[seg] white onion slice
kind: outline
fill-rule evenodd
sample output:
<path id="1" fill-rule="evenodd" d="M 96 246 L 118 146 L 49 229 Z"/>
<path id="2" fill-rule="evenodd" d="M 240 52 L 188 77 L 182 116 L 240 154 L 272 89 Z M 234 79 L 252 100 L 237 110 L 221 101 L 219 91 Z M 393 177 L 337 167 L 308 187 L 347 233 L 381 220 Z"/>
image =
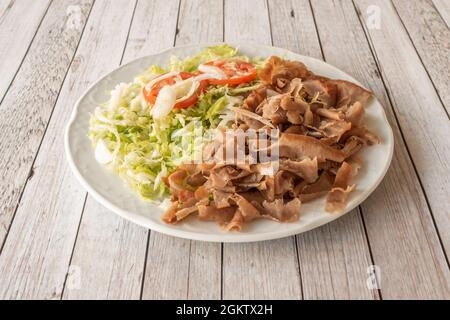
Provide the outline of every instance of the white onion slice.
<path id="1" fill-rule="evenodd" d="M 188 78 L 188 79 L 177 81 L 175 84 L 171 85 L 173 89 L 174 89 L 177 96 L 178 97 L 185 96 L 186 94 L 187 91 L 188 93 L 191 89 L 193 84 L 193 78 Z"/>
<path id="2" fill-rule="evenodd" d="M 105 164 L 110 163 L 113 159 L 113 155 L 107 146 L 103 139 L 99 139 L 96 145 L 95 152 L 95 159 L 101 164 Z"/>
<path id="3" fill-rule="evenodd" d="M 151 110 L 151 113 L 154 119 L 160 119 L 168 115 L 171 111 L 176 102 L 176 93 L 172 86 L 164 86 L 160 90 L 154 105 Z"/>
<path id="4" fill-rule="evenodd" d="M 226 78 L 226 75 L 223 70 L 215 66 L 213 66 L 201 64 L 201 65 L 198 66 L 198 70 L 201 72 L 209 74 L 219 74 L 223 77 Z"/>
<path id="5" fill-rule="evenodd" d="M 211 79 L 224 79 L 222 75 L 218 74 L 212 74 L 208 73 L 208 74 L 204 73 L 206 74 L 201 74 L 196 76 L 192 78 L 186 79 L 171 86 L 175 88 L 175 89 L 177 93 L 177 97 L 181 95 L 181 91 L 178 86 L 183 86 L 184 84 L 185 83 L 192 82 L 189 92 L 188 92 L 182 97 L 177 99 L 176 102 L 177 103 L 181 102 L 189 98 L 193 95 L 194 95 L 200 84 L 199 82 L 204 80 Z"/>
<path id="6" fill-rule="evenodd" d="M 116 145 L 114 150 L 112 154 L 113 158 L 114 159 L 117 155 L 120 149 L 121 145 L 121 139 L 119 134 L 116 128 L 111 126 L 99 124 L 94 126 L 96 127 L 94 128 L 107 130 L 114 134 L 114 135 L 116 139 Z"/>
<path id="7" fill-rule="evenodd" d="M 189 98 L 193 95 L 194 95 L 196 91 L 199 86 L 199 82 L 194 80 L 193 78 L 189 78 L 189 79 L 184 80 L 173 85 L 171 86 L 175 89 L 177 99 L 176 102 L 177 103 L 181 102 Z M 189 88 L 189 91 L 186 90 Z M 186 86 L 189 85 L 189 87 Z"/>
<path id="8" fill-rule="evenodd" d="M 155 78 L 146 84 L 145 89 L 148 91 L 150 91 L 155 84 L 162 80 L 172 77 L 176 76 L 180 73 L 179 72 L 173 71 L 174 72 L 169 72 Z"/>
<path id="9" fill-rule="evenodd" d="M 222 75 L 214 74 L 201 74 L 191 78 L 187 79 L 176 83 L 176 84 L 172 85 L 176 93 L 177 98 L 176 103 L 182 102 L 183 101 L 189 98 L 193 95 L 194 95 L 198 88 L 200 84 L 199 82 L 204 80 L 211 79 L 223 79 Z M 190 89 L 187 93 L 183 93 L 183 88 L 185 91 L 185 87 L 190 83 Z M 181 97 L 179 96 L 184 95 Z"/>
<path id="10" fill-rule="evenodd" d="M 201 74 L 195 77 L 194 76 L 194 80 L 199 81 L 210 79 L 218 79 L 220 80 L 225 79 L 227 78 L 225 74 L 221 75 L 223 74 L 205 73 L 203 74 Z"/>
<path id="11" fill-rule="evenodd" d="M 220 74 L 204 73 L 206 74 L 201 74 L 194 77 L 179 81 L 172 85 L 163 86 L 159 92 L 151 113 L 154 119 L 160 119 L 168 115 L 173 108 L 175 104 L 186 100 L 196 93 L 201 81 L 209 79 L 222 79 L 227 76 Z M 159 81 L 178 75 L 178 72 L 169 72 L 150 81 L 146 86 L 146 90 L 150 90 Z"/>

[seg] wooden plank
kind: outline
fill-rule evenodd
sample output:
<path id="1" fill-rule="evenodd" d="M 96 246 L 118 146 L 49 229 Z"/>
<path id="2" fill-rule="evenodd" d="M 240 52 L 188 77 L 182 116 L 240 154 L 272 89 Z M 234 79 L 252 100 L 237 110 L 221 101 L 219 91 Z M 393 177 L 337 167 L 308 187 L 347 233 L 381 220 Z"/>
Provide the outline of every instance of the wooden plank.
<path id="1" fill-rule="evenodd" d="M 450 2 L 447 0 L 432 0 L 436 8 L 446 23 L 449 28 L 450 28 Z"/>
<path id="2" fill-rule="evenodd" d="M 40 150 L 35 162 L 34 177 L 29 180 L 24 192 L 0 259 L 0 298 L 60 298 L 66 277 L 86 193 L 76 181 L 64 158 L 62 132 L 69 118 L 73 104 L 83 91 L 101 75 L 119 64 L 127 36 L 135 2 L 124 0 L 111 2 L 103 0 L 95 3 L 83 37 L 60 94 Z"/>
<path id="3" fill-rule="evenodd" d="M 132 60 L 138 57 L 156 53 L 161 50 L 173 46 L 177 23 L 177 13 L 179 9 L 179 0 L 158 0 L 154 1 L 138 1 L 133 20 L 124 57 L 124 62 Z"/>
<path id="4" fill-rule="evenodd" d="M 235 0 L 226 0 L 224 7 L 224 21 L 225 41 L 240 41 L 254 43 L 259 43 L 269 45 L 271 44 L 271 34 L 270 23 L 268 13 L 268 9 L 266 1 L 262 0 L 253 0 L 242 2 Z"/>
<path id="5" fill-rule="evenodd" d="M 166 236 L 155 232 L 151 232 L 143 291 L 142 299 L 174 299 L 172 300 L 186 299 L 188 291 L 189 261 L 191 241 L 187 240 L 183 240 L 173 237 Z"/>
<path id="6" fill-rule="evenodd" d="M 411 274 L 418 282 L 417 286 L 423 285 L 424 290 L 417 290 L 421 297 L 431 296 L 440 297 L 450 297 L 449 286 L 448 269 L 444 267 L 448 262 L 438 248 L 440 247 L 436 234 L 436 226 L 440 233 L 440 239 L 448 258 L 450 243 L 449 226 L 450 208 L 448 200 L 450 195 L 448 174 L 449 168 L 448 162 L 443 159 L 449 159 L 450 153 L 447 137 L 450 133 L 450 128 L 442 105 L 406 33 L 398 30 L 403 30 L 399 19 L 391 4 L 376 1 L 374 4 L 379 6 L 382 11 L 385 22 L 383 32 L 378 32 L 365 28 L 366 33 L 370 36 L 371 44 L 378 61 L 383 67 L 381 71 L 407 145 L 428 199 L 428 204 L 434 216 L 435 227 L 428 214 L 428 210 L 421 210 L 418 218 L 405 211 L 404 218 L 409 223 L 415 218 L 416 230 L 409 231 L 414 235 L 421 235 L 417 230 L 420 224 L 427 238 L 423 240 L 412 237 L 417 243 L 417 252 L 427 253 L 422 259 L 434 263 L 436 275 L 433 280 L 435 284 L 438 280 L 441 284 L 434 289 L 431 295 L 426 293 L 427 287 L 432 287 L 429 279 L 421 274 Z M 397 181 L 404 181 L 410 185 L 403 172 L 399 172 L 398 176 L 392 182 L 392 190 L 400 190 L 405 187 Z M 418 257 L 410 256 L 408 264 L 423 264 Z M 360 11 L 367 6 L 368 2 L 356 2 L 357 7 Z M 380 223 L 373 222 L 376 228 L 380 228 Z M 387 248 L 387 243 L 380 244 L 381 247 Z M 391 259 L 398 259 L 394 252 Z M 433 267 L 424 264 L 424 269 Z"/>
<path id="7" fill-rule="evenodd" d="M 305 0 L 298 1 L 292 0 L 285 1 L 281 0 L 268 0 L 273 41 L 273 45 L 278 46 L 308 56 L 323 60 L 323 58 L 315 24 L 309 1 Z"/>
<path id="8" fill-rule="evenodd" d="M 1 101 L 22 62 L 25 55 L 48 8 L 50 0 L 29 1 L 27 0 L 11 0 L 2 2 L 0 9 L 0 70 L 2 70 L 2 75 L 0 78 L 0 101 Z M 61 13 L 63 17 L 66 13 Z"/>
<path id="9" fill-rule="evenodd" d="M 297 241 L 304 299 L 371 299 L 378 298 L 378 290 L 368 290 L 366 286 L 366 268 L 372 264 L 364 228 L 359 211 L 355 209 L 344 218 L 315 230 L 297 236 Z M 309 1 L 293 1 L 271 0 L 269 5 L 273 39 L 274 45 L 279 46 L 306 55 L 321 59 L 323 58 L 315 24 Z"/>
<path id="10" fill-rule="evenodd" d="M 28 177 L 38 149 L 45 131 L 63 81 L 72 60 L 88 14 L 92 4 L 93 0 L 71 0 L 67 1 L 60 1 L 52 4 L 30 48 L 14 81 L 0 106 L 0 128 L 2 135 L 0 142 L 0 174 L 3 178 L 0 182 L 0 248 L 1 248 Z M 67 28 L 66 10 L 68 6 L 76 6 L 80 7 L 79 28 Z M 39 10 L 35 13 L 39 16 Z"/>
<path id="11" fill-rule="evenodd" d="M 176 45 L 198 44 L 208 42 L 219 42 L 223 40 L 223 0 L 197 0 L 193 1 L 185 0 L 181 2 L 178 26 L 178 32 L 176 40 Z"/>
<path id="12" fill-rule="evenodd" d="M 450 30 L 430 0 L 421 0 L 409 2 L 394 0 L 393 4 L 415 47 L 448 113 L 450 113 L 450 71 L 450 34 Z M 447 73 L 442 71 L 447 69 Z"/>
<path id="13" fill-rule="evenodd" d="M 87 204 L 84 210 L 79 232 L 75 246 L 71 266 L 83 270 L 82 285 L 78 288 L 65 287 L 64 294 L 64 299 L 109 299 L 124 298 L 133 299 L 140 298 L 144 271 L 149 231 L 123 219 L 101 206 L 88 196 Z M 169 19 L 167 17 L 178 11 L 179 0 L 160 0 L 156 1 L 139 1 L 135 9 L 132 23 L 122 63 L 130 61 L 140 56 L 151 54 L 172 45 L 174 39 L 166 36 L 170 33 L 175 34 L 176 22 L 176 15 Z M 123 277 L 127 277 L 127 283 L 124 291 Z M 155 30 L 165 30 L 165 32 L 155 32 Z M 116 242 L 112 247 L 111 242 Z"/>
<path id="14" fill-rule="evenodd" d="M 450 204 L 448 200 L 450 196 L 450 178 L 448 174 L 450 165 L 446 159 L 450 159 L 450 151 L 448 140 L 450 133 L 448 118 L 441 102 L 406 32 L 397 32 L 404 29 L 392 4 L 379 1 L 375 1 L 382 11 L 384 19 L 383 32 L 365 28 L 369 35 L 379 63 L 383 66 L 382 70 L 388 92 L 393 100 L 399 122 L 414 163 L 416 167 L 436 222 L 444 248 L 448 256 L 450 252 Z M 357 8 L 362 12 L 369 5 L 369 1 L 357 1 Z"/>
<path id="15" fill-rule="evenodd" d="M 274 241 L 240 244 L 224 244 L 223 261 L 223 299 L 298 299 L 302 297 L 298 259 L 295 246 L 295 236 Z M 225 41 L 271 44 L 271 34 L 267 3 L 263 1 L 254 0 L 250 1 L 226 0 L 225 5 Z"/>
<path id="16" fill-rule="evenodd" d="M 9 10 L 14 3 L 13 1 L 8 1 L 10 2 L 4 1 L 2 2 L 0 2 L 0 17 L 3 17 L 5 14 L 7 10 Z"/>
<path id="17" fill-rule="evenodd" d="M 300 260 L 304 299 L 379 299 L 378 290 L 368 288 L 366 284 L 368 275 L 367 270 L 372 264 L 362 221 L 358 210 L 354 210 L 343 217 L 331 223 L 313 231 L 298 236 L 298 249 Z"/>
<path id="18" fill-rule="evenodd" d="M 221 291 L 221 245 L 217 243 L 208 243 L 175 238 L 163 235 L 155 232 L 151 232 L 143 293 L 143 299 L 162 299 L 166 298 L 175 299 L 219 299 Z M 176 45 L 181 45 L 191 43 L 217 42 L 223 39 L 222 0 L 209 1 L 205 0 L 198 0 L 194 1 L 181 1 L 178 25 L 178 32 L 175 41 Z"/>
<path id="19" fill-rule="evenodd" d="M 212 299 L 221 299 L 222 261 L 222 248 L 220 243 L 211 243 L 195 241 L 191 241 L 188 281 L 188 292 L 187 299 L 194 299 L 205 300 Z"/>
<path id="20" fill-rule="evenodd" d="M 258 299 L 301 299 L 302 295 L 300 283 L 300 275 L 298 267 L 298 259 L 295 247 L 295 237 L 289 237 L 287 238 L 263 242 L 236 244 L 224 244 L 223 261 L 223 299 Z"/>
<path id="21" fill-rule="evenodd" d="M 377 67 L 377 61 L 381 66 L 381 70 L 395 109 L 405 114 L 397 113 L 398 118 L 412 122 L 411 116 L 419 106 L 415 100 L 420 101 L 434 90 L 420 96 L 411 89 L 422 91 L 424 87 L 430 88 L 430 83 L 409 73 L 409 69 L 420 73 L 420 63 L 416 66 L 412 57 L 403 57 L 405 44 L 397 39 L 385 42 L 383 47 L 376 48 L 376 61 L 373 56 L 352 2 L 347 1 L 311 1 L 325 57 L 331 63 L 354 76 L 373 91 L 385 108 L 388 119 L 393 127 L 396 145 L 393 161 L 390 169 L 382 185 L 361 205 L 375 264 L 381 268 L 381 292 L 383 298 L 441 298 L 448 297 L 449 271 L 435 230 L 430 212 L 402 139 L 401 133 L 396 125 L 396 120 Z M 378 30 L 371 31 L 371 41 L 392 34 L 401 35 L 398 27 L 388 27 L 388 22 L 399 18 L 390 15 L 388 8 L 383 8 L 383 33 Z M 422 139 L 417 131 L 415 135 L 403 131 L 407 139 Z M 360 12 L 366 12 L 367 5 L 373 5 L 374 1 L 370 1 L 360 8 Z M 391 81 L 400 83 L 393 88 L 389 85 Z M 435 129 L 424 124 L 430 130 L 439 130 L 439 125 Z M 421 84 L 413 82 L 420 80 Z M 421 126 L 422 122 L 415 125 Z"/>
<path id="22" fill-rule="evenodd" d="M 93 198 L 89 197 L 86 203 L 68 276 L 65 286 L 63 298 L 75 300 L 86 299 L 140 299 L 143 269 L 147 244 L 147 230 L 117 216 L 97 203 Z"/>

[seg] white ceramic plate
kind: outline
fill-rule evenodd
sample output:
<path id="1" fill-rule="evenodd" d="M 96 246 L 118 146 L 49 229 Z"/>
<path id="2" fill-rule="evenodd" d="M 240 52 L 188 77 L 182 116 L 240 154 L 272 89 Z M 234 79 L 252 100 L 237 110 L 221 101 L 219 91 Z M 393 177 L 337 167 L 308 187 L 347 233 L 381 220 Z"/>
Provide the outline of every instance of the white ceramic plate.
<path id="1" fill-rule="evenodd" d="M 345 212 L 338 214 L 329 214 L 324 211 L 325 197 L 302 205 L 300 219 L 294 223 L 279 223 L 261 219 L 245 226 L 242 232 L 225 233 L 214 222 L 204 222 L 193 218 L 176 225 L 168 225 L 160 220 L 162 209 L 142 199 L 127 188 L 119 177 L 96 162 L 90 141 L 87 136 L 89 128 L 89 118 L 96 106 L 108 100 L 107 93 L 119 83 L 132 81 L 135 76 L 153 64 L 166 65 L 171 55 L 183 57 L 192 55 L 202 50 L 206 45 L 192 45 L 183 47 L 172 48 L 155 55 L 140 58 L 118 68 L 102 78 L 88 89 L 77 102 L 66 130 L 65 148 L 69 164 L 77 178 L 92 196 L 103 205 L 120 216 L 150 229 L 170 235 L 189 239 L 220 242 L 245 242 L 275 239 L 305 232 L 334 220 L 353 209 L 368 197 L 380 183 L 390 165 L 394 143 L 392 131 L 381 105 L 375 98 L 367 107 L 365 121 L 369 129 L 381 138 L 381 144 L 365 148 L 361 152 L 363 167 L 354 181 L 357 187 L 351 194 Z M 315 73 L 332 78 L 348 80 L 357 83 L 355 79 L 336 68 L 324 62 L 279 48 L 250 44 L 245 45 L 236 45 L 244 55 L 267 57 L 273 55 L 304 62 Z"/>

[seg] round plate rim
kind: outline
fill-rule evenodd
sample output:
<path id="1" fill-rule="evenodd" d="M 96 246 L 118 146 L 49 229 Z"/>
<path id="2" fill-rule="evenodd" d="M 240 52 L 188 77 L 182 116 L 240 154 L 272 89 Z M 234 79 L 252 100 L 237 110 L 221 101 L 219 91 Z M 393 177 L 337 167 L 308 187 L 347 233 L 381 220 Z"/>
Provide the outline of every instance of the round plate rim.
<path id="1" fill-rule="evenodd" d="M 364 87 L 361 83 L 342 70 L 324 61 L 308 56 L 302 55 L 286 49 L 273 46 L 249 43 L 243 44 L 228 42 L 212 42 L 200 44 L 191 44 L 182 46 L 170 47 L 153 54 L 139 57 L 128 62 L 106 73 L 88 87 L 76 102 L 69 120 L 66 126 L 64 134 L 64 147 L 67 160 L 72 171 L 79 182 L 95 200 L 108 209 L 112 211 L 121 217 L 151 230 L 172 236 L 193 240 L 212 242 L 226 242 L 233 243 L 262 241 L 283 238 L 306 232 L 331 222 L 341 217 L 352 210 L 366 200 L 369 195 L 378 187 L 389 169 L 392 160 L 394 147 L 394 138 L 392 129 L 387 118 L 382 104 L 374 97 L 375 100 L 380 104 L 384 118 L 384 122 L 387 124 L 389 139 L 392 143 L 389 146 L 388 160 L 381 174 L 378 178 L 360 197 L 352 206 L 347 206 L 343 212 L 336 214 L 330 214 L 328 219 L 319 220 L 306 226 L 301 226 L 297 229 L 276 231 L 256 234 L 243 232 L 239 233 L 226 233 L 214 235 L 200 233 L 178 229 L 170 228 L 163 224 L 158 224 L 137 214 L 119 207 L 113 204 L 98 192 L 86 181 L 78 168 L 73 156 L 69 139 L 69 134 L 72 126 L 77 116 L 79 106 L 84 97 L 99 83 L 111 74 L 128 66 L 142 59 L 146 59 L 172 51 L 176 49 L 200 49 L 209 46 L 227 44 L 238 48 L 244 46 L 256 47 L 262 50 L 279 50 L 297 57 L 299 61 L 303 59 L 310 60 L 314 60 L 320 64 L 324 64 L 335 71 L 343 73 L 354 82 Z"/>

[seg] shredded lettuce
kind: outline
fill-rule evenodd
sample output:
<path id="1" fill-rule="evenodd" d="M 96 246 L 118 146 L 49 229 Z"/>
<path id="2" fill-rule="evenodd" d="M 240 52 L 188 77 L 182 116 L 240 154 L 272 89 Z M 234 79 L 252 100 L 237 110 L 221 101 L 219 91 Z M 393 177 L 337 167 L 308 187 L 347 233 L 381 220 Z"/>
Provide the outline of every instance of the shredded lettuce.
<path id="1" fill-rule="evenodd" d="M 237 49 L 225 44 L 221 45 L 208 47 L 201 52 L 191 57 L 186 58 L 181 60 L 176 56 L 172 56 L 170 60 L 169 67 L 170 71 L 178 71 L 191 72 L 196 71 L 199 65 L 212 60 L 219 59 L 234 57 L 237 53 Z"/>
<path id="2" fill-rule="evenodd" d="M 149 108 L 142 94 L 142 88 L 153 78 L 163 73 L 174 70 L 179 71 L 193 72 L 197 70 L 198 65 L 210 60 L 233 57 L 237 55 L 237 49 L 224 44 L 207 48 L 197 55 L 184 59 L 172 58 L 167 69 L 154 65 L 135 78 L 133 82 L 119 84 L 111 93 L 111 99 L 96 109 L 90 120 L 90 136 L 94 148 L 101 139 L 112 154 L 113 161 L 106 165 L 121 176 L 133 190 L 137 192 L 144 198 L 151 201 L 160 200 L 168 191 L 167 187 L 163 182 L 163 178 L 172 172 L 180 164 L 193 154 L 198 143 L 195 139 L 195 132 L 200 124 L 204 128 L 215 128 L 219 125 L 228 123 L 233 118 L 227 106 L 242 100 L 236 96 L 254 89 L 258 85 L 257 81 L 234 88 L 223 86 L 210 87 L 207 92 L 201 95 L 197 104 L 187 109 L 174 110 L 163 119 L 157 121 L 152 118 Z M 257 66 L 261 65 L 261 59 L 253 61 Z"/>

